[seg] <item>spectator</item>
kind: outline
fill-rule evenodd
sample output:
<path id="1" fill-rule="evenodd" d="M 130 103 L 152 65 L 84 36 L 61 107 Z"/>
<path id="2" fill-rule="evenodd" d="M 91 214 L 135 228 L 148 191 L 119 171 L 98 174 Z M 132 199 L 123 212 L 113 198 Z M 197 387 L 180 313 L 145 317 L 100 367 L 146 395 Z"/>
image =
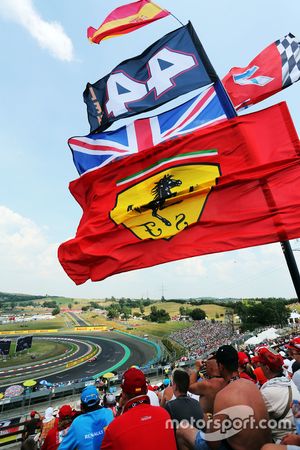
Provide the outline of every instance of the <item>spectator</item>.
<path id="1" fill-rule="evenodd" d="M 53 414 L 54 410 L 52 407 L 48 407 L 45 411 L 45 415 L 44 418 L 42 422 L 41 434 L 40 439 L 40 445 L 42 445 L 49 431 L 57 424 L 57 420 L 54 416 Z"/>
<path id="2" fill-rule="evenodd" d="M 195 371 L 191 372 L 190 377 L 190 382 L 189 391 L 192 393 L 200 396 L 200 404 L 202 408 L 204 414 L 213 414 L 213 407 L 216 394 L 226 385 L 225 380 L 221 377 L 218 365 L 216 360 L 214 356 L 210 356 L 207 360 L 204 365 L 201 361 L 196 361 L 195 366 Z M 198 374 L 201 368 L 205 365 L 207 379 L 200 379 L 200 381 L 197 381 Z"/>
<path id="3" fill-rule="evenodd" d="M 112 412 L 114 417 L 116 416 L 117 412 L 116 404 L 117 406 L 116 398 L 114 394 L 105 394 L 103 398 L 103 405 L 106 409 L 107 408 L 111 409 Z"/>
<path id="4" fill-rule="evenodd" d="M 261 450 L 300 450 L 300 436 L 296 434 L 287 434 L 282 440 L 280 444 L 267 444 L 263 446 Z"/>
<path id="5" fill-rule="evenodd" d="M 294 364 L 300 363 L 300 337 L 296 337 L 290 341 L 288 347 L 293 356 L 294 360 L 291 364 L 291 368 L 293 372 L 293 376 L 292 377 L 293 381 L 297 387 L 297 388 L 300 393 L 300 369 L 294 370 L 296 371 L 293 370 Z"/>
<path id="6" fill-rule="evenodd" d="M 203 412 L 201 407 L 198 401 L 194 399 L 187 395 L 188 390 L 189 386 L 189 375 L 185 370 L 177 368 L 173 370 L 172 377 L 172 386 L 174 394 L 177 399 L 169 401 L 166 405 L 165 408 L 169 413 L 172 419 L 176 430 L 176 425 L 180 423 L 191 424 L 191 420 L 195 421 L 195 427 L 199 429 L 203 427 Z"/>
<path id="7" fill-rule="evenodd" d="M 214 405 L 214 416 L 210 423 L 208 423 L 207 440 L 205 441 L 205 435 L 194 428 L 184 429 L 180 427 L 177 433 L 179 449 L 194 448 L 198 450 L 212 449 L 216 449 L 220 450 L 228 448 L 228 444 L 232 450 L 260 450 L 263 444 L 271 441 L 269 430 L 260 428 L 258 424 L 262 420 L 267 421 L 268 415 L 263 399 L 258 389 L 252 382 L 239 378 L 238 373 L 238 357 L 237 352 L 231 345 L 224 345 L 217 350 L 216 359 L 219 366 L 220 373 L 223 377 L 227 385 L 216 394 Z M 254 418 L 250 427 L 250 421 L 243 421 L 243 426 L 238 429 L 234 428 L 234 419 L 240 418 L 241 411 L 245 411 L 245 407 L 249 411 L 248 415 Z M 233 428 L 228 428 L 228 411 L 230 411 L 230 415 L 233 424 Z M 226 430 L 225 434 L 219 431 L 225 419 L 226 421 Z M 215 433 L 215 436 L 209 436 L 210 433 Z"/>
<path id="8" fill-rule="evenodd" d="M 29 437 L 34 436 L 40 431 L 41 427 L 41 421 L 42 417 L 41 416 L 38 412 L 34 411 L 33 410 L 30 414 L 30 419 L 29 421 L 25 423 L 24 428 L 22 435 L 22 440 L 24 441 L 29 438 Z"/>
<path id="9" fill-rule="evenodd" d="M 100 449 L 104 434 L 104 429 L 113 419 L 113 414 L 111 410 L 100 406 L 100 399 L 98 391 L 95 386 L 88 386 L 82 391 L 81 398 L 81 404 L 82 414 L 74 419 L 67 433 L 59 447 L 59 450 L 98 450 Z"/>
<path id="10" fill-rule="evenodd" d="M 164 389 L 161 395 L 160 406 L 165 407 L 166 403 L 171 400 L 175 400 L 176 397 L 175 396 L 172 387 L 170 383 L 170 379 L 168 378 L 167 378 L 163 380 L 163 385 Z"/>
<path id="11" fill-rule="evenodd" d="M 122 391 L 121 396 L 122 413 L 109 425 L 105 433 L 102 445 L 101 450 L 170 450 L 176 450 L 176 443 L 172 427 L 167 425 L 170 418 L 168 413 L 163 408 L 150 405 L 150 400 L 147 395 L 147 386 L 145 376 L 141 370 L 134 368 L 130 368 L 124 373 L 121 386 Z"/>
<path id="12" fill-rule="evenodd" d="M 81 402 L 79 399 L 75 404 L 73 408 L 73 420 L 77 417 L 82 414 L 81 407 Z"/>
<path id="13" fill-rule="evenodd" d="M 292 400 L 300 400 L 300 395 L 295 384 L 283 374 L 283 359 L 281 355 L 272 351 L 268 347 L 263 347 L 258 350 L 258 360 L 266 377 L 268 380 L 261 388 L 261 392 L 265 402 L 270 418 L 274 419 L 278 422 L 282 422 L 276 428 L 272 428 L 272 435 L 274 442 L 282 439 L 287 432 L 293 432 L 295 429 L 291 407 Z"/>
<path id="14" fill-rule="evenodd" d="M 21 450 L 38 450 L 38 445 L 34 437 L 31 436 L 25 440 L 22 444 L 21 446 Z"/>
<path id="15" fill-rule="evenodd" d="M 244 352 L 240 351 L 239 353 L 238 351 L 238 365 L 239 363 L 238 369 L 239 373 L 239 377 L 242 378 L 246 379 L 255 383 L 257 382 L 256 377 L 250 364 L 250 359 L 248 355 Z"/>
<path id="16" fill-rule="evenodd" d="M 153 406 L 160 406 L 160 404 L 158 396 L 152 387 L 149 379 L 146 380 L 147 384 L 147 394 L 150 400 L 150 404 Z"/>
<path id="17" fill-rule="evenodd" d="M 66 434 L 72 422 L 73 418 L 73 411 L 70 405 L 64 405 L 59 408 L 58 414 L 58 421 L 57 426 L 54 426 L 48 433 L 40 450 L 56 450 L 61 442 L 63 438 Z"/>
<path id="18" fill-rule="evenodd" d="M 258 386 L 261 387 L 264 383 L 268 381 L 264 374 L 263 370 L 262 369 L 258 364 L 259 364 L 257 360 L 258 360 L 258 358 L 257 356 L 253 356 L 251 359 L 252 367 L 253 365 L 254 369 L 253 371 L 256 377 Z"/>

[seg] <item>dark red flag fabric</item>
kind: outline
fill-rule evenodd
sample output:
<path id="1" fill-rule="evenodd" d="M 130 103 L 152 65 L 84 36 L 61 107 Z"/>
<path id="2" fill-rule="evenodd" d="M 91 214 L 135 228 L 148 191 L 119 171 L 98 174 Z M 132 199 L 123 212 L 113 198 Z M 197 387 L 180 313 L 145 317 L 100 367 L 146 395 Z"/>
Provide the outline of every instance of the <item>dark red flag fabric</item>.
<path id="1" fill-rule="evenodd" d="M 63 268 L 76 284 L 81 284 L 88 280 L 98 281 L 114 274 L 199 255 L 220 252 L 296 238 L 300 236 L 300 144 L 285 102 L 264 110 L 235 118 L 191 134 L 158 145 L 89 173 L 70 183 L 70 191 L 83 209 L 83 215 L 75 237 L 59 246 L 58 256 Z"/>

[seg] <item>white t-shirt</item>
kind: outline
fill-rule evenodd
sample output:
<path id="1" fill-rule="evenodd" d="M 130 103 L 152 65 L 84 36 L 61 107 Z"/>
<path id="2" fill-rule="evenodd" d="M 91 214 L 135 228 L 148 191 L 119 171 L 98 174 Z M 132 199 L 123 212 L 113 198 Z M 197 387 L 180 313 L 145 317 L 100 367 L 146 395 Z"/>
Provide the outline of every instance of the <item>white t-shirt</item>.
<path id="1" fill-rule="evenodd" d="M 159 400 L 157 395 L 154 391 L 148 390 L 147 395 L 148 396 L 150 400 L 150 404 L 153 406 L 160 406 L 159 404 Z"/>
<path id="2" fill-rule="evenodd" d="M 298 369 L 294 374 L 292 378 L 293 381 L 297 387 L 299 392 L 300 392 L 300 369 Z"/>
<path id="3" fill-rule="evenodd" d="M 284 366 L 283 364 L 284 371 L 286 375 L 287 376 L 291 377 L 292 373 L 293 375 L 292 366 L 295 361 L 295 359 L 291 360 L 287 359 L 284 359 Z"/>
<path id="4" fill-rule="evenodd" d="M 276 377 L 267 381 L 261 388 L 260 391 L 264 399 L 268 411 L 272 418 L 279 419 L 284 412 L 287 405 L 289 397 L 289 393 L 288 386 L 291 386 L 292 392 L 292 400 L 300 400 L 300 394 L 296 386 L 293 381 L 288 379 L 284 376 L 280 377 Z M 285 423 L 289 424 L 290 428 L 286 429 L 283 427 L 279 427 L 271 430 L 273 439 L 276 441 L 282 439 L 285 434 L 294 432 L 295 428 L 293 415 L 291 407 L 284 418 Z"/>

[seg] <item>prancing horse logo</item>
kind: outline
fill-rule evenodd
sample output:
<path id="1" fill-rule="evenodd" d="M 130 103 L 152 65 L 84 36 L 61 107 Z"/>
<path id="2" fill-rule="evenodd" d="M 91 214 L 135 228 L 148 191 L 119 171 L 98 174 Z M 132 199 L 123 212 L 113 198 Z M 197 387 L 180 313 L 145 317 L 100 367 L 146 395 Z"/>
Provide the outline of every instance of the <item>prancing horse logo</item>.
<path id="1" fill-rule="evenodd" d="M 148 239 L 170 239 L 174 236 L 199 220 L 211 190 L 220 174 L 219 163 L 188 163 L 174 166 L 156 173 L 134 184 L 130 180 L 126 183 L 128 187 L 118 193 L 114 207 L 110 212 L 110 217 L 117 225 L 121 224 L 141 240 Z"/>
<path id="2" fill-rule="evenodd" d="M 158 214 L 158 210 L 163 210 L 166 206 L 164 206 L 167 199 L 177 196 L 177 192 L 171 192 L 171 189 L 182 184 L 182 181 L 173 179 L 173 175 L 167 174 L 157 182 L 156 182 L 154 187 L 151 191 L 154 196 L 154 199 L 144 206 L 134 208 L 134 210 L 140 213 L 148 209 L 152 209 L 152 216 L 157 218 L 163 222 L 167 226 L 171 226 L 171 222 L 169 220 Z M 133 211 L 133 205 L 129 205 L 126 211 Z"/>

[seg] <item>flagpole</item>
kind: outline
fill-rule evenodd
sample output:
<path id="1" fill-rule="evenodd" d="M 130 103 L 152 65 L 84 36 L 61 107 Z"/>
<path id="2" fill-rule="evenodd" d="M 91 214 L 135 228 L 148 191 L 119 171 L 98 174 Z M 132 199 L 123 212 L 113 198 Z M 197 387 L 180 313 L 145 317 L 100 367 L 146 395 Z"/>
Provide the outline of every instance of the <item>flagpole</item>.
<path id="1" fill-rule="evenodd" d="M 184 26 L 184 24 L 172 13 L 166 10 L 165 11 L 169 12 L 170 15 L 177 21 L 182 25 L 180 26 Z"/>
<path id="2" fill-rule="evenodd" d="M 297 295 L 298 301 L 300 301 L 300 276 L 296 261 L 289 240 L 280 242 L 283 253 L 292 279 L 295 290 Z M 238 116 L 229 96 L 222 83 L 219 77 L 215 83 L 215 89 L 218 97 L 221 103 L 226 114 L 227 118 L 233 118 Z"/>
<path id="3" fill-rule="evenodd" d="M 172 13 L 164 8 L 163 8 L 155 3 L 151 0 L 147 0 L 150 2 L 148 3 L 151 3 L 162 10 L 167 12 L 168 13 L 177 21 L 182 25 L 180 26 L 184 26 L 184 24 Z"/>

